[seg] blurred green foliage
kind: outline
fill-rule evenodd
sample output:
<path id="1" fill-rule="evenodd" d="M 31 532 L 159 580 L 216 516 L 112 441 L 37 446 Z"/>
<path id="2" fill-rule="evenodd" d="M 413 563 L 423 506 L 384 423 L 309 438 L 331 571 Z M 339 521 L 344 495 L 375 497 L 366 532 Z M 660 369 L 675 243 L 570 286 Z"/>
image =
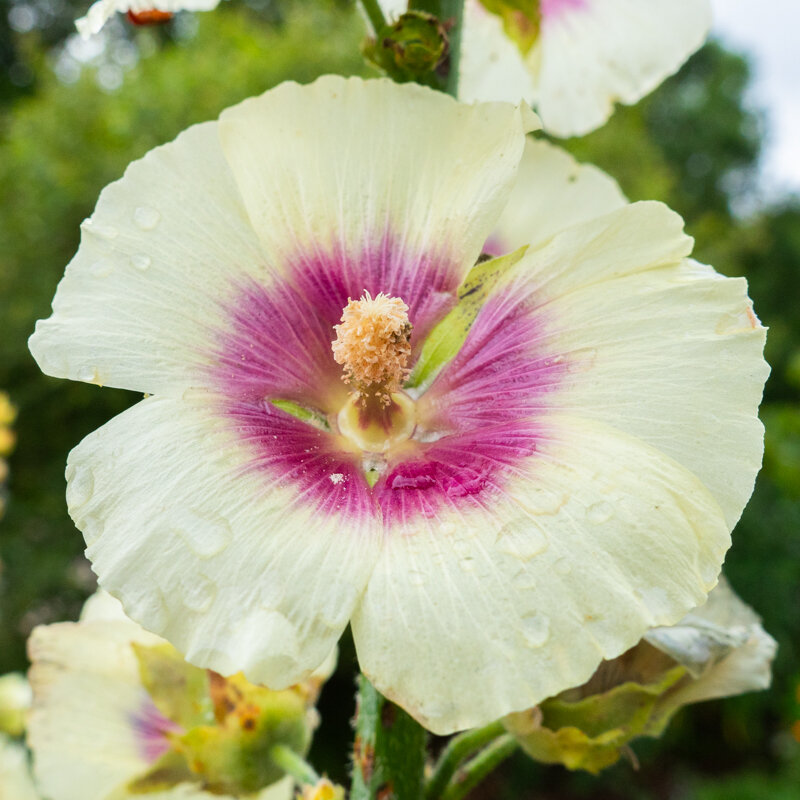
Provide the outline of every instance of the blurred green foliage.
<path id="1" fill-rule="evenodd" d="M 0 23 L 0 243 L 0 389 L 7 389 L 19 410 L 17 450 L 11 459 L 10 502 L 0 529 L 0 673 L 25 667 L 24 640 L 32 625 L 75 616 L 93 581 L 82 555 L 82 540 L 65 513 L 63 472 L 66 454 L 82 437 L 137 399 L 133 394 L 43 378 L 27 352 L 26 341 L 37 318 L 47 316 L 54 288 L 78 243 L 80 221 L 90 213 L 101 187 L 120 176 L 128 163 L 195 122 L 215 117 L 222 108 L 289 78 L 307 82 L 323 72 L 364 73 L 358 51 L 362 27 L 351 4 L 306 0 L 234 3 L 159 30 L 119 29 L 107 49 L 130 41 L 138 58 L 114 92 L 97 85 L 103 68 L 85 67 L 75 83 L 60 83 L 54 72 L 70 19 L 87 5 L 34 1 L 45 21 L 24 34 L 11 31 L 5 18 Z M 754 179 L 763 127 L 760 117 L 742 105 L 749 72 L 745 60 L 711 43 L 676 76 L 636 107 L 620 109 L 607 126 L 587 137 L 565 143 L 580 159 L 596 163 L 615 176 L 631 199 L 662 198 L 682 214 L 697 241 L 696 256 L 729 275 L 746 275 L 758 314 L 770 328 L 768 357 L 773 367 L 763 414 L 768 429 L 765 468 L 736 534 L 726 568 L 736 590 L 764 616 L 765 626 L 780 642 L 773 691 L 705 705 L 680 715 L 662 741 L 636 744 L 642 770 L 619 764 L 598 779 L 534 765 L 520 756 L 474 796 L 552 800 L 597 799 L 763 800 L 800 797 L 798 766 L 800 747 L 788 734 L 797 711 L 793 696 L 800 671 L 800 415 L 796 398 L 800 389 L 800 202 L 789 200 L 777 208 L 759 206 Z M 345 642 L 341 670 L 322 697 L 323 726 L 311 756 L 337 780 L 346 777 L 352 692 L 352 645 Z"/>

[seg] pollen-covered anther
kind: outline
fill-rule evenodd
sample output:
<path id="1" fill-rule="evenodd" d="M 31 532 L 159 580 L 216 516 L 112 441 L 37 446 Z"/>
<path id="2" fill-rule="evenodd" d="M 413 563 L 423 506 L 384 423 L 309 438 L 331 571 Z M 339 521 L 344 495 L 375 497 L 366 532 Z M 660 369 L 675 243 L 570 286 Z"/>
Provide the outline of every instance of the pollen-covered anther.
<path id="1" fill-rule="evenodd" d="M 349 299 L 341 318 L 341 323 L 333 327 L 338 337 L 332 343 L 334 359 L 344 367 L 343 381 L 352 384 L 356 393 L 364 397 L 374 396 L 384 405 L 389 405 L 392 392 L 399 390 L 409 371 L 407 365 L 411 351 L 410 343 L 411 325 L 408 316 L 408 307 L 401 299 L 380 293 L 373 298 L 366 290 L 360 300 Z"/>

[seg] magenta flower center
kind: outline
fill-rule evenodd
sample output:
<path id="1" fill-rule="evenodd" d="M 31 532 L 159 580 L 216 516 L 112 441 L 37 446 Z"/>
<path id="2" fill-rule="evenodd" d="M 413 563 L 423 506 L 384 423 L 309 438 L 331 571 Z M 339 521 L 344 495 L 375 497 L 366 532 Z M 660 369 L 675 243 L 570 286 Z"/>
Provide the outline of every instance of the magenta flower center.
<path id="1" fill-rule="evenodd" d="M 357 409 L 341 418 L 354 397 L 330 348 L 344 309 L 352 298 L 383 295 L 403 300 L 412 327 L 409 368 L 429 331 L 456 303 L 455 291 L 462 276 L 460 266 L 440 254 L 408 252 L 387 235 L 379 244 L 354 253 L 298 252 L 286 280 L 267 285 L 254 282 L 236 287 L 236 301 L 224 309 L 229 326 L 221 332 L 212 381 L 220 397 L 220 408 L 238 437 L 252 453 L 250 468 L 263 472 L 268 482 L 292 489 L 300 502 L 313 503 L 318 512 L 360 517 L 377 515 L 387 526 L 455 506 L 484 506 L 536 451 L 544 430 L 547 401 L 565 367 L 561 359 L 537 346 L 548 319 L 516 292 L 497 292 L 480 311 L 460 352 L 419 397 L 390 391 L 383 421 L 378 413 L 359 422 Z M 296 404 L 314 414 L 311 423 L 276 405 L 275 400 Z M 378 426 L 360 439 L 357 430 L 361 423 Z M 381 449 L 381 423 L 388 440 L 399 431 L 397 438 Z"/>

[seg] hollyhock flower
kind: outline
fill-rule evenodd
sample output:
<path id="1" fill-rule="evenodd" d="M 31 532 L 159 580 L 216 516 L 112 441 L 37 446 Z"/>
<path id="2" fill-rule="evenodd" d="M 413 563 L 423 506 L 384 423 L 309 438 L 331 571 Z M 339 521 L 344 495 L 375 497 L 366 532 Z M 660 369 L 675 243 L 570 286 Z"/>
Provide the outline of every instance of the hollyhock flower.
<path id="1" fill-rule="evenodd" d="M 704 41 L 712 21 L 709 0 L 466 0 L 464 16 L 458 95 L 465 100 L 504 100 L 517 103 L 522 97 L 534 105 L 547 132 L 563 137 L 585 134 L 602 125 L 612 115 L 615 101 L 633 105 L 676 71 Z M 406 0 L 380 0 L 385 12 L 392 18 L 406 10 Z"/>
<path id="2" fill-rule="evenodd" d="M 40 796 L 36 790 L 30 772 L 27 752 L 23 746 L 0 733 L 0 800 L 40 800 Z"/>
<path id="3" fill-rule="evenodd" d="M 764 631 L 759 618 L 752 609 L 740 600 L 722 577 L 704 605 L 691 612 L 675 626 L 656 628 L 647 633 L 641 642 L 620 657 L 603 663 L 586 685 L 569 690 L 531 710 L 511 715 L 505 721 L 507 728 L 517 736 L 523 749 L 535 759 L 595 773 L 617 761 L 628 749 L 628 742 L 640 736 L 660 736 L 676 712 L 685 705 L 769 688 L 771 680 L 771 666 L 776 650 L 776 641 Z"/>
<path id="4" fill-rule="evenodd" d="M 268 749 L 277 742 L 304 749 L 317 718 L 313 706 L 320 686 L 334 666 L 331 658 L 310 682 L 279 693 L 250 685 L 238 675 L 228 679 L 187 664 L 169 644 L 130 621 L 115 598 L 101 592 L 88 600 L 79 622 L 36 627 L 29 641 L 34 699 L 28 730 L 37 782 L 49 800 L 123 800 L 144 795 L 162 800 L 207 800 L 245 796 L 254 800 L 290 800 L 293 782 L 269 761 Z"/>
<path id="5" fill-rule="evenodd" d="M 76 20 L 76 27 L 83 38 L 88 38 L 100 31 L 108 20 L 117 12 L 126 13 L 134 24 L 144 24 L 167 21 L 178 11 L 208 11 L 215 8 L 221 0 L 97 0 L 90 7 L 86 15 Z"/>
<path id="6" fill-rule="evenodd" d="M 587 680 L 600 661 L 624 653 L 651 627 L 675 623 L 714 586 L 733 526 L 751 492 L 764 438 L 756 412 L 767 370 L 762 358 L 764 332 L 750 308 L 745 283 L 686 260 L 692 245 L 676 215 L 658 202 L 627 205 L 612 180 L 549 146 L 526 140 L 531 110 L 500 103 L 467 106 L 420 86 L 328 76 L 306 87 L 287 83 L 224 112 L 219 121 L 196 126 L 129 167 L 123 178 L 105 189 L 55 297 L 53 317 L 38 324 L 30 348 L 46 373 L 151 394 L 86 439 L 69 456 L 67 500 L 102 586 L 120 598 L 130 616 L 175 644 L 194 663 L 278 688 L 296 682 L 319 664 L 350 622 L 361 668 L 378 689 L 437 733 L 481 725 Z M 482 252 L 512 252 L 487 262 Z"/>

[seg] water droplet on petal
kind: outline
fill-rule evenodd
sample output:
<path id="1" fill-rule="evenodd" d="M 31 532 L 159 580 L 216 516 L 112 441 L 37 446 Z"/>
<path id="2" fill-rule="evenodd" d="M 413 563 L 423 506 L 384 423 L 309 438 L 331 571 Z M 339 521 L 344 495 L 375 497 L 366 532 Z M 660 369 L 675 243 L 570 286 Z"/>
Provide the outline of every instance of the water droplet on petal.
<path id="1" fill-rule="evenodd" d="M 170 527 L 198 557 L 205 559 L 219 554 L 227 547 L 232 538 L 232 533 L 229 523 L 220 516 L 205 515 L 188 510 L 182 510 L 173 516 Z"/>
<path id="2" fill-rule="evenodd" d="M 151 258 L 145 254 L 140 253 L 138 254 L 134 254 L 131 258 L 132 265 L 139 271 L 145 271 L 151 266 Z"/>
<path id="3" fill-rule="evenodd" d="M 157 226 L 161 218 L 160 212 L 156 209 L 150 206 L 139 206 L 134 213 L 134 220 L 137 226 L 143 230 L 151 230 Z"/>
<path id="4" fill-rule="evenodd" d="M 439 527 L 439 531 L 442 536 L 449 536 L 456 532 L 456 527 L 454 523 L 450 522 L 442 522 Z"/>
<path id="5" fill-rule="evenodd" d="M 202 614 L 208 610 L 216 598 L 218 590 L 217 586 L 213 581 L 202 575 L 183 573 L 180 579 L 180 596 L 183 603 L 190 610 Z"/>
<path id="6" fill-rule="evenodd" d="M 531 647 L 541 647 L 548 641 L 550 634 L 550 626 L 549 619 L 544 615 L 537 613 L 533 613 L 532 615 L 523 617 L 521 621 L 522 632 L 526 640 Z"/>
<path id="7" fill-rule="evenodd" d="M 419 587 L 423 586 L 427 584 L 427 577 L 425 573 L 417 571 L 413 571 L 409 573 L 409 581 L 411 585 Z"/>
<path id="8" fill-rule="evenodd" d="M 82 465 L 70 465 L 66 472 L 67 484 L 66 497 L 69 510 L 77 509 L 86 504 L 91 498 L 93 494 L 95 481 L 93 472 L 88 466 Z"/>
<path id="9" fill-rule="evenodd" d="M 91 365 L 84 365 L 79 368 L 77 372 L 78 380 L 89 383 L 98 383 L 98 373 L 95 367 Z"/>
<path id="10" fill-rule="evenodd" d="M 561 492 L 552 491 L 541 487 L 532 487 L 526 491 L 524 495 L 516 498 L 520 506 L 526 510 L 529 514 L 538 516 L 547 515 L 554 515 L 565 505 L 568 499 L 567 495 Z"/>
<path id="11" fill-rule="evenodd" d="M 96 277 L 106 277 L 112 273 L 113 269 L 113 265 L 110 261 L 102 260 L 97 260 L 90 267 L 90 273 Z"/>
<path id="12" fill-rule="evenodd" d="M 471 556 L 465 556 L 459 560 L 459 565 L 464 572 L 471 572 L 475 570 L 476 566 L 476 560 Z"/>
<path id="13" fill-rule="evenodd" d="M 498 533 L 497 546 L 503 552 L 522 561 L 527 561 L 546 550 L 549 543 L 545 534 L 531 519 L 523 517 L 506 523 Z"/>
<path id="14" fill-rule="evenodd" d="M 95 222 L 90 219 L 86 219 L 81 227 L 99 237 L 104 239 L 111 240 L 118 236 L 118 230 L 112 226 Z"/>
<path id="15" fill-rule="evenodd" d="M 556 573 L 560 575 L 565 576 L 571 573 L 572 567 L 569 558 L 563 557 L 557 560 L 554 565 L 554 569 Z"/>
<path id="16" fill-rule="evenodd" d="M 587 519 L 594 524 L 601 524 L 609 520 L 613 515 L 614 511 L 612 506 L 608 502 L 602 501 L 589 506 L 587 510 Z"/>

